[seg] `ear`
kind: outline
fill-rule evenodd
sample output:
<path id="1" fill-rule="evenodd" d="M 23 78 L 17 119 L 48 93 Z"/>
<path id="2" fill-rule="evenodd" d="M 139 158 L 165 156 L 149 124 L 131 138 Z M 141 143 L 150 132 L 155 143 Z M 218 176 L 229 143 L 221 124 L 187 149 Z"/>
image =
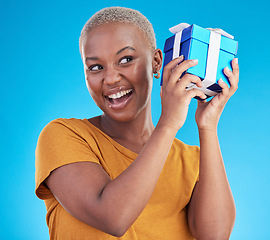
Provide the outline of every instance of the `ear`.
<path id="1" fill-rule="evenodd" d="M 160 49 L 156 49 L 153 56 L 153 62 L 152 67 L 153 65 L 153 73 L 157 73 L 161 70 L 163 57 L 162 51 Z"/>

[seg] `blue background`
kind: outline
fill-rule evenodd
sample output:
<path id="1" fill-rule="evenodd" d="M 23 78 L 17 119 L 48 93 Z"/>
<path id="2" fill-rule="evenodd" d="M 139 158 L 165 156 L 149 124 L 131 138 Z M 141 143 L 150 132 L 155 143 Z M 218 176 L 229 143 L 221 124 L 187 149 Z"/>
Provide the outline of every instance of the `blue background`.
<path id="1" fill-rule="evenodd" d="M 165 39 L 171 35 L 167 29 L 181 22 L 195 23 L 203 27 L 216 27 L 221 28 L 233 35 L 239 43 L 238 57 L 241 71 L 239 89 L 227 105 L 219 123 L 219 136 L 227 172 L 237 207 L 237 218 L 231 239 L 270 239 L 269 204 L 269 185 L 270 181 L 269 146 L 269 56 L 270 52 L 269 43 L 270 36 L 269 27 L 269 3 L 265 0 L 258 0 L 252 5 L 245 1 L 237 0 L 217 1 L 201 0 L 185 1 L 117 1 L 45 1 L 35 0 L 14 1 L 0 0 L 0 87 L 1 167 L 0 182 L 1 186 L 0 211 L 1 216 L 0 239 L 15 239 L 38 240 L 49 239 L 45 218 L 46 210 L 43 202 L 34 195 L 35 158 L 34 153 L 38 136 L 43 127 L 50 121 L 59 117 L 89 118 L 101 113 L 92 101 L 84 82 L 83 66 L 79 54 L 78 41 L 81 29 L 90 16 L 103 7 L 120 5 L 137 9 L 149 18 L 155 29 L 158 47 L 162 49 Z M 177 136 L 187 144 L 198 145 L 198 135 L 194 117 L 197 101 L 192 100 L 186 123 Z M 153 117 L 156 124 L 160 114 L 159 81 L 154 80 L 153 97 Z"/>

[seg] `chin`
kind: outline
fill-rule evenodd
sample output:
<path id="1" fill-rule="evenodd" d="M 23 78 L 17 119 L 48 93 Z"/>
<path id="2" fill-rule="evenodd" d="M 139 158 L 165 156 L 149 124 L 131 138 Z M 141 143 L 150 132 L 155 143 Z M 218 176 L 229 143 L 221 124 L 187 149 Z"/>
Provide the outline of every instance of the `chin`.
<path id="1" fill-rule="evenodd" d="M 124 111 L 115 111 L 111 110 L 107 111 L 103 111 L 104 115 L 110 118 L 115 121 L 125 123 L 133 121 L 140 118 L 141 117 L 146 117 L 147 113 L 147 104 L 139 109 L 136 109 L 136 111 L 133 109 L 127 109 Z M 151 112 L 151 109 L 150 110 Z"/>
<path id="2" fill-rule="evenodd" d="M 128 113 L 126 112 L 116 113 L 112 113 L 114 114 L 104 112 L 104 116 L 106 116 L 115 121 L 124 123 L 126 122 L 130 122 L 134 120 L 138 116 L 138 112 L 137 114 Z"/>

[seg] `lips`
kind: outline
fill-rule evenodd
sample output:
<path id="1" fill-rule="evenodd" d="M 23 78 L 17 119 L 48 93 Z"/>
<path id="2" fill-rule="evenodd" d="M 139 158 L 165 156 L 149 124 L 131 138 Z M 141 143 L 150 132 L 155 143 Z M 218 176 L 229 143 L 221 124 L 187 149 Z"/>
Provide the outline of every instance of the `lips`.
<path id="1" fill-rule="evenodd" d="M 129 89 L 125 90 L 120 90 L 114 93 L 108 94 L 110 95 L 105 96 L 105 98 L 109 103 L 109 107 L 115 109 L 120 109 L 126 106 L 126 105 L 130 100 L 132 97 L 133 89 Z"/>

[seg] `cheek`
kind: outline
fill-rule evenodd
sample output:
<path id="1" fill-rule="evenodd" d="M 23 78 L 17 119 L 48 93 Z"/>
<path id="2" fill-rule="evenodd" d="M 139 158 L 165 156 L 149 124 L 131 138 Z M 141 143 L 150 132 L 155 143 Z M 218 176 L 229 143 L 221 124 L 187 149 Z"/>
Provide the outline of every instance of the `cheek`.
<path id="1" fill-rule="evenodd" d="M 92 97 L 92 98 L 96 98 L 97 94 L 98 96 L 101 90 L 101 87 L 99 83 L 98 79 L 96 79 L 93 77 L 90 78 L 87 74 L 86 72 L 85 78 L 87 87 L 89 92 Z"/>
<path id="2" fill-rule="evenodd" d="M 144 79 L 147 78 L 152 78 L 152 66 L 151 61 L 147 61 L 147 59 L 143 59 L 145 60 L 141 61 L 137 64 L 136 65 L 133 69 L 133 73 L 135 77 L 136 75 L 138 80 L 144 78 Z"/>
<path id="3" fill-rule="evenodd" d="M 135 75 L 137 76 L 136 79 L 139 85 L 140 84 L 145 90 L 149 88 L 151 89 L 152 83 L 153 74 L 152 71 L 152 66 L 149 62 L 145 62 L 137 66 L 137 68 L 135 70 L 136 74 Z"/>

